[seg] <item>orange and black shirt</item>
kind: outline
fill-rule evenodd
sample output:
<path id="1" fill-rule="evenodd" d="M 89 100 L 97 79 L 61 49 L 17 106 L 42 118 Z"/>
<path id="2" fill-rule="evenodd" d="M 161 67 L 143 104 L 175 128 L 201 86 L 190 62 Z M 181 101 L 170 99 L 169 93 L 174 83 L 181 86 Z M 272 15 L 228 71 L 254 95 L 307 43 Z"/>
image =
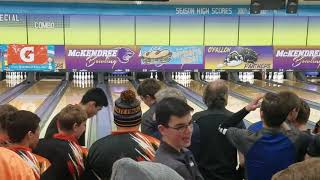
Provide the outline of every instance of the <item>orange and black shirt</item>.
<path id="1" fill-rule="evenodd" d="M 86 169 L 84 179 L 110 179 L 112 171 L 112 167 L 114 162 L 124 157 L 128 157 L 133 159 L 137 161 L 153 161 L 155 157 L 156 150 L 158 149 L 160 142 L 156 139 L 152 137 L 137 131 L 124 131 L 126 132 L 117 131 L 95 142 L 90 148 L 87 160 Z"/>
<path id="2" fill-rule="evenodd" d="M 67 135 L 60 133 L 53 135 L 53 138 L 43 139 L 40 140 L 37 147 L 34 150 L 34 152 L 45 157 L 50 161 L 52 165 L 48 172 L 43 177 L 45 178 L 52 179 L 75 180 L 79 180 L 84 171 L 84 162 L 86 157 L 88 153 L 87 149 L 80 146 L 77 139 L 73 136 Z"/>
<path id="3" fill-rule="evenodd" d="M 32 153 L 32 150 L 28 147 L 18 145 L 13 144 L 7 147 L 7 148 L 17 153 L 32 169 L 34 173 L 36 179 L 40 179 L 40 178 L 46 171 L 50 166 L 51 165 L 49 161 L 45 158 L 36 154 Z"/>

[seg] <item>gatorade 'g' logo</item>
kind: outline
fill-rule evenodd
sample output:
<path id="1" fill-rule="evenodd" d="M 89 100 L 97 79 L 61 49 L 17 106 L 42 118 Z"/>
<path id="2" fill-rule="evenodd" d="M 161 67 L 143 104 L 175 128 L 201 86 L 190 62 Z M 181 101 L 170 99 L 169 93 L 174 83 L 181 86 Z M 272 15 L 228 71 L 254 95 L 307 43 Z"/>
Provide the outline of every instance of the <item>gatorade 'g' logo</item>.
<path id="1" fill-rule="evenodd" d="M 20 53 L 20 57 L 22 61 L 27 62 L 33 62 L 35 58 L 34 49 L 34 47 L 25 47 L 21 49 Z"/>

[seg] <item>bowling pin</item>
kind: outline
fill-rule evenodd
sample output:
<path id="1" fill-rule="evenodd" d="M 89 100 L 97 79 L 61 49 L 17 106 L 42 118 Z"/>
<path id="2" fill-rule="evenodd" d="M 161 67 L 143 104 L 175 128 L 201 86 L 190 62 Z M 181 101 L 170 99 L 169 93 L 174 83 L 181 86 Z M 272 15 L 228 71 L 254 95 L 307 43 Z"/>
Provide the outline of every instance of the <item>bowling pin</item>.
<path id="1" fill-rule="evenodd" d="M 274 72 L 273 76 L 273 80 L 277 80 L 278 78 L 278 72 Z"/>
<path id="2" fill-rule="evenodd" d="M 243 76 L 242 72 L 239 72 L 239 78 L 241 82 L 243 78 Z"/>

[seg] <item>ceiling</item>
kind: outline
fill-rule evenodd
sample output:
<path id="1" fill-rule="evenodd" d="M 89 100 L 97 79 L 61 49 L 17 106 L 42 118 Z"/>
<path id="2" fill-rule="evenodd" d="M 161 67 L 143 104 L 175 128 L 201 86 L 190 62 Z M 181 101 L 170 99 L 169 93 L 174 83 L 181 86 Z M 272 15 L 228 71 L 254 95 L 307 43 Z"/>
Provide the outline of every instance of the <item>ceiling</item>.
<path id="1" fill-rule="evenodd" d="M 169 0 L 169 2 L 144 2 L 141 4 L 167 4 L 171 5 L 175 4 L 186 5 L 193 5 L 191 4 L 203 5 L 249 5 L 251 1 L 252 0 Z M 0 0 L 1 1 L 23 2 L 47 2 L 68 3 L 95 3 L 114 4 L 136 4 L 136 1 L 112 0 Z M 299 0 L 299 4 L 318 5 L 320 5 L 320 0 Z"/>
<path id="2" fill-rule="evenodd" d="M 181 4 L 188 4 L 207 5 L 217 5 L 240 4 L 246 4 L 246 5 L 250 4 L 251 0 L 169 0 L 169 2 L 143 2 L 143 4 Z M 1 1 L 9 1 L 28 2 L 50 2 L 69 3 L 97 3 L 116 4 L 134 4 L 137 2 L 135 1 L 113 0 L 0 0 Z"/>

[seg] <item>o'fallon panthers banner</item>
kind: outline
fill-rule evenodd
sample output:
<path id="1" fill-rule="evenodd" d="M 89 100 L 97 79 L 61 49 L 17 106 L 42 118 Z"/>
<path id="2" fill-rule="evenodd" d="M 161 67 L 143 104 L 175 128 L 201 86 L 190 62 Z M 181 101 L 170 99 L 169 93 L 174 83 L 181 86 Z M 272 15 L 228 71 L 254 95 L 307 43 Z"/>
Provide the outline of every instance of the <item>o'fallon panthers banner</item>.
<path id="1" fill-rule="evenodd" d="M 205 62 L 205 69 L 263 69 L 273 69 L 272 62 L 273 64 L 272 50 L 272 46 L 206 46 L 204 54 Z"/>

